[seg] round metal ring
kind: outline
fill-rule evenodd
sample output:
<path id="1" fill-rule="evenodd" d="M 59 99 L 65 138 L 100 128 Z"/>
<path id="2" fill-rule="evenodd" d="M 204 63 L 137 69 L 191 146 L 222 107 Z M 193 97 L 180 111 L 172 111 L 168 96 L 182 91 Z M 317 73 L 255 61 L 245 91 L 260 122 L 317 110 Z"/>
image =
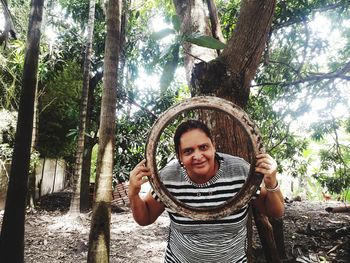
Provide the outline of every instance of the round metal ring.
<path id="1" fill-rule="evenodd" d="M 221 98 L 209 96 L 198 96 L 186 100 L 170 108 L 159 117 L 154 124 L 149 134 L 146 146 L 146 157 L 147 163 L 153 175 L 149 180 L 153 189 L 164 205 L 172 211 L 196 220 L 211 220 L 227 216 L 244 207 L 251 199 L 256 192 L 262 180 L 263 176 L 259 174 L 255 174 L 255 156 L 260 153 L 264 153 L 264 149 L 260 135 L 257 127 L 247 114 L 238 106 L 233 103 Z M 251 143 L 253 151 L 253 159 L 250 163 L 251 165 L 248 177 L 243 186 L 237 194 L 230 198 L 222 204 L 217 206 L 208 208 L 198 207 L 193 207 L 185 204 L 177 199 L 169 192 L 161 181 L 159 175 L 155 156 L 157 151 L 158 142 L 162 133 L 172 120 L 182 113 L 195 109 L 210 109 L 224 112 L 238 121 L 245 131 Z"/>

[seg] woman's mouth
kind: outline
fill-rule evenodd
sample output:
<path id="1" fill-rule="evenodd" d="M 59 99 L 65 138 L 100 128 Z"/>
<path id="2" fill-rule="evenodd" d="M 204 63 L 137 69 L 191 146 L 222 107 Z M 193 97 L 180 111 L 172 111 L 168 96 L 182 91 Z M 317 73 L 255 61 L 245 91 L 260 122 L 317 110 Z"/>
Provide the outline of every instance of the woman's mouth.
<path id="1" fill-rule="evenodd" d="M 205 166 L 206 165 L 206 161 L 198 163 L 194 163 L 193 165 L 194 167 L 201 168 Z"/>

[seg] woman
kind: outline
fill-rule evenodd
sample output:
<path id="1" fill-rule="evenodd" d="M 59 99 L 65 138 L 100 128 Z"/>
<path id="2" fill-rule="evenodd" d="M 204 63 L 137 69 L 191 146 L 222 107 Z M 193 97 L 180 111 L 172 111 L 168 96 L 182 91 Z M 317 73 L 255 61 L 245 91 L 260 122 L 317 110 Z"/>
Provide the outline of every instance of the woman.
<path id="1" fill-rule="evenodd" d="M 150 225 L 166 210 L 169 212 L 170 224 L 168 243 L 166 251 L 165 262 L 191 263 L 204 262 L 212 263 L 217 262 L 223 263 L 228 262 L 246 262 L 246 225 L 248 210 L 248 205 L 233 214 L 223 218 L 214 220 L 195 220 L 184 217 L 171 211 L 164 206 L 153 191 L 147 194 L 144 199 L 139 196 L 141 186 L 145 181 L 145 176 L 151 176 L 150 170 L 145 164 L 145 159 L 134 168 L 130 174 L 129 189 L 129 197 L 134 218 L 139 225 Z M 249 173 L 249 164 L 241 158 L 216 152 L 210 131 L 206 125 L 196 120 L 189 120 L 179 125 L 174 136 L 174 141 L 178 162 L 171 162 L 159 173 L 162 181 L 172 195 L 182 202 L 192 206 L 217 206 L 238 192 L 242 186 Z M 253 202 L 254 206 L 261 212 L 269 216 L 277 218 L 282 216 L 284 211 L 283 198 L 276 177 L 277 163 L 267 154 L 258 154 L 255 171 L 264 175 L 264 185 Z"/>

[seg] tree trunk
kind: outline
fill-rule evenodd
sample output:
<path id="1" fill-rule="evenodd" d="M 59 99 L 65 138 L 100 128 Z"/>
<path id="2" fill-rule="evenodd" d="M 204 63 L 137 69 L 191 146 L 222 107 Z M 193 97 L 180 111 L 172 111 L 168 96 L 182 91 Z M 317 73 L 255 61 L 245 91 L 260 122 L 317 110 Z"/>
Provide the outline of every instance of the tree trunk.
<path id="1" fill-rule="evenodd" d="M 202 0 L 173 0 L 176 10 L 177 14 L 180 18 L 181 22 L 181 31 L 183 34 L 190 35 L 194 33 L 199 33 L 205 35 L 211 35 L 211 29 L 207 22 L 206 9 L 206 3 Z M 185 42 L 183 45 L 183 49 L 185 53 L 184 62 L 186 73 L 186 78 L 189 84 L 190 83 L 192 70 L 196 64 L 199 60 L 194 57 L 196 57 L 207 62 L 212 60 L 218 56 L 215 50 L 203 47 L 198 46 Z M 192 95 L 197 94 L 195 90 Z"/>
<path id="2" fill-rule="evenodd" d="M 85 135 L 85 147 L 82 171 L 81 189 L 80 202 L 80 212 L 88 212 L 91 206 L 90 199 L 90 176 L 92 151 L 94 146 L 96 143 L 96 137 L 92 138 Z M 103 72 L 97 72 L 94 77 L 90 79 L 89 86 L 89 95 L 87 108 L 86 125 L 86 130 L 90 130 L 91 119 L 92 111 L 94 104 L 94 91 L 99 82 L 102 80 Z"/>
<path id="3" fill-rule="evenodd" d="M 24 232 L 25 212 L 26 198 L 28 183 L 28 178 L 30 159 L 33 122 L 34 103 L 37 80 L 40 41 L 41 31 L 40 32 L 43 10 L 44 0 L 33 0 L 31 3 L 31 12 L 30 14 L 27 38 L 27 48 L 25 58 L 22 81 L 23 84 L 21 92 L 15 140 L 14 151 L 13 155 L 4 216 L 1 233 L 0 246 L 1 262 L 13 262 L 15 263 L 24 262 Z"/>
<path id="4" fill-rule="evenodd" d="M 269 220 L 272 226 L 274 238 L 276 246 L 276 248 L 279 254 L 279 258 L 282 260 L 286 260 L 287 258 L 287 257 L 284 240 L 283 223 L 283 219 L 281 218 L 276 219 L 274 218 L 270 218 Z"/>
<path id="5" fill-rule="evenodd" d="M 89 239 L 88 262 L 109 262 L 110 234 L 110 216 L 111 210 L 113 166 L 115 143 L 116 93 L 120 38 L 121 10 L 121 0 L 110 0 L 106 2 L 107 6 L 106 22 L 107 32 L 105 46 L 104 73 L 104 87 L 102 96 L 100 132 L 97 166 L 95 200 L 93 205 L 93 209 Z"/>
<path id="6" fill-rule="evenodd" d="M 85 135 L 88 131 L 86 130 L 87 114 L 87 107 L 89 95 L 89 87 L 90 71 L 92 48 L 92 44 L 94 24 L 95 14 L 95 0 L 90 0 L 89 7 L 88 32 L 84 63 L 83 82 L 80 110 L 78 140 L 77 146 L 75 167 L 73 181 L 73 195 L 71 200 L 70 209 L 69 213 L 74 216 L 80 213 L 80 199 L 81 191 L 82 169 L 83 159 L 84 157 Z"/>
<path id="7" fill-rule="evenodd" d="M 35 195 L 36 191 L 36 159 L 32 167 L 29 172 L 28 189 L 28 193 L 26 198 L 27 200 L 27 207 L 29 207 L 33 210 L 36 206 L 36 199 Z M 38 114 L 39 110 L 38 99 L 38 89 L 39 91 L 38 85 L 36 85 L 35 96 L 34 104 L 33 121 L 33 128 L 31 146 L 31 153 L 34 153 L 36 149 L 37 145 L 38 137 L 38 130 L 39 118 Z"/>
<path id="8" fill-rule="evenodd" d="M 85 148 L 83 162 L 82 168 L 82 172 L 80 192 L 80 211 L 84 213 L 89 211 L 92 206 L 92 204 L 90 201 L 90 185 L 91 165 L 92 151 L 95 143 L 94 143 L 92 138 L 85 138 Z"/>
<path id="9" fill-rule="evenodd" d="M 244 109 L 247 105 L 250 91 L 250 84 L 254 77 L 260 61 L 272 20 L 275 6 L 275 0 L 261 0 L 257 1 L 243 0 L 241 4 L 240 13 L 236 27 L 230 40 L 228 41 L 227 46 L 218 57 L 211 51 L 208 56 L 203 56 L 200 52 L 193 53 L 196 49 L 188 42 L 185 47 L 185 64 L 187 76 L 190 76 L 190 82 L 191 92 L 193 96 L 202 95 L 208 95 L 220 97 L 228 100 L 238 105 Z M 246 135 L 235 120 L 230 120 L 221 113 L 214 112 L 209 114 L 205 113 L 200 117 L 206 120 L 213 132 L 214 138 L 218 150 L 224 152 L 239 156 L 249 161 L 250 152 L 249 147 L 249 143 Z M 200 32 L 215 37 L 208 29 L 207 22 L 210 20 L 203 16 L 193 14 L 205 14 L 202 0 L 193 0 L 189 1 L 179 0 L 174 0 L 177 13 L 182 21 L 181 29 L 182 33 L 187 35 L 193 32 Z M 263 236 L 272 237 L 268 239 L 269 245 L 264 247 L 270 258 L 277 260 L 268 262 L 279 262 L 278 253 L 273 238 L 272 228 L 268 226 L 268 219 L 262 215 L 258 215 L 261 219 L 257 225 L 260 229 L 259 233 L 263 233 Z M 207 0 L 211 12 L 216 9 L 213 1 Z M 208 57 L 216 58 L 209 61 Z M 217 24 L 212 26 L 217 30 Z"/>

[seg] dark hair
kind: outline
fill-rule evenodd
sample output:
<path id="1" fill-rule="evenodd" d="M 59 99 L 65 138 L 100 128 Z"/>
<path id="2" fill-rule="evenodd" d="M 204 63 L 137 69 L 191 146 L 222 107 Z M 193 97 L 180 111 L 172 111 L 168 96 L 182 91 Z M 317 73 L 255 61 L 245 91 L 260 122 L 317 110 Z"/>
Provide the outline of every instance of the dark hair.
<path id="1" fill-rule="evenodd" d="M 175 132 L 173 140 L 174 140 L 174 145 L 176 154 L 179 155 L 179 151 L 180 139 L 183 134 L 187 132 L 195 129 L 199 129 L 205 133 L 209 138 L 213 142 L 211 132 L 207 125 L 206 125 L 200 121 L 191 119 L 181 123 L 177 128 Z"/>

